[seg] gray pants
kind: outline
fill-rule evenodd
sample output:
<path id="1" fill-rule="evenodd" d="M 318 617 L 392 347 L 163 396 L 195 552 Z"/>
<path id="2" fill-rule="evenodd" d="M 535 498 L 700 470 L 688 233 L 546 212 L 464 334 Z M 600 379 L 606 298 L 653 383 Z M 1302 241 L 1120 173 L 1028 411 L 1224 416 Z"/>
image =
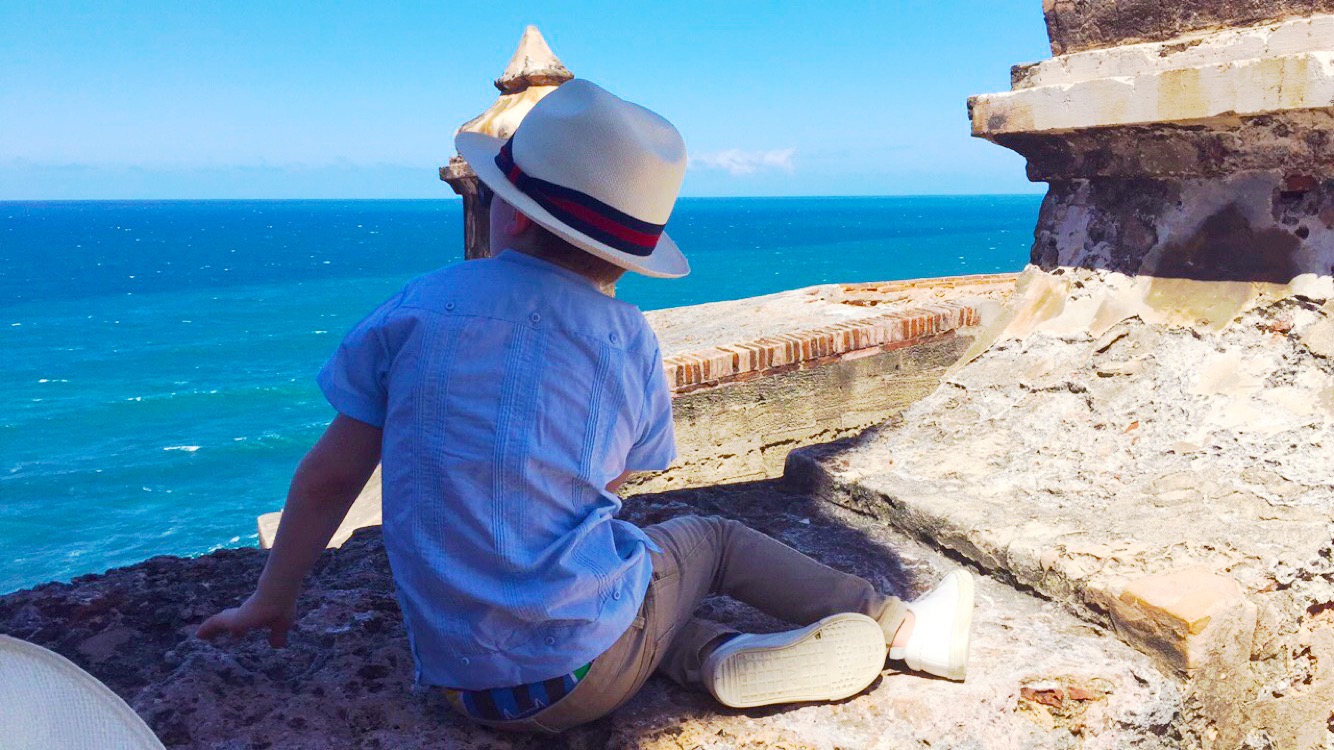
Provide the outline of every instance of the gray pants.
<path id="1" fill-rule="evenodd" d="M 653 576 L 641 611 L 625 634 L 607 651 L 593 661 L 589 671 L 568 696 L 533 716 L 522 720 L 489 724 L 499 729 L 556 733 L 603 717 L 630 699 L 655 671 L 684 686 L 699 686 L 701 665 L 715 646 L 737 631 L 692 615 L 703 599 L 712 594 L 725 594 L 777 618 L 802 627 L 836 613 L 858 612 L 878 620 L 891 638 L 907 615 L 905 605 L 900 599 L 879 594 L 870 583 L 860 578 L 834 570 L 743 524 L 722 518 L 686 516 L 644 529 L 664 552 L 652 554 Z"/>

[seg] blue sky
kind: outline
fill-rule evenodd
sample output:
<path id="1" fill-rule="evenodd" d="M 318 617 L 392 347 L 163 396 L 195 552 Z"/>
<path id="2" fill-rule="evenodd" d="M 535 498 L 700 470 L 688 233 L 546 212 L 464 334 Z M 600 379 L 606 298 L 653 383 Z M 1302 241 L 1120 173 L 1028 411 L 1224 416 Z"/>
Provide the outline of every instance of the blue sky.
<path id="1" fill-rule="evenodd" d="M 241 0 L 222 2 L 78 2 L 0 0 L 0 199 L 282 197 L 440 197 L 452 195 L 435 173 L 451 154 L 453 129 L 492 103 L 497 93 L 490 83 L 503 69 L 526 23 L 536 23 L 572 72 L 664 114 L 682 130 L 693 159 L 683 192 L 688 195 L 845 195 L 1036 192 L 1024 177 L 1023 160 L 1004 149 L 970 137 L 965 107 L 967 95 L 1008 89 L 1009 66 L 1049 55 L 1039 0 L 883 0 L 879 2 L 729 1 L 502 3 L 456 2 L 285 2 Z"/>

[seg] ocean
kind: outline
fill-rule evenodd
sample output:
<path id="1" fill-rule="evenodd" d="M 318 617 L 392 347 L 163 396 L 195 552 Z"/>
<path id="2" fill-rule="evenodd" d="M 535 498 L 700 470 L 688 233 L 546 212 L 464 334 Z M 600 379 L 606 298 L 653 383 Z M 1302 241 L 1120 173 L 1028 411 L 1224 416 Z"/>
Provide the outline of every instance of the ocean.
<path id="1" fill-rule="evenodd" d="M 223 547 L 256 545 L 255 516 L 281 508 L 291 471 L 333 415 L 312 380 L 345 331 L 411 277 L 462 258 L 462 212 L 458 200 L 410 201 L 192 201 L 0 202 L 0 593 L 138 562 L 156 554 L 195 555 Z M 867 198 L 682 199 L 667 229 L 692 261 L 693 275 L 677 281 L 627 277 L 617 294 L 646 310 L 745 297 L 822 283 L 872 281 L 1019 270 L 1027 260 L 1040 196 Z"/>

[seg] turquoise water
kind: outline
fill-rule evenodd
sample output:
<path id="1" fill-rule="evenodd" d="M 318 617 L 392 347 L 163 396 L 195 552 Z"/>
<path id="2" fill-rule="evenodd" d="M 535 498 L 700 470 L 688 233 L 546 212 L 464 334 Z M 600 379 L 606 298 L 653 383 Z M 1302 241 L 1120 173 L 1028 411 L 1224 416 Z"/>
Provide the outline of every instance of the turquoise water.
<path id="1" fill-rule="evenodd" d="M 127 564 L 158 554 L 197 554 L 221 547 L 255 544 L 255 516 L 281 507 L 293 466 L 332 417 L 312 378 L 346 329 L 409 278 L 461 257 L 461 209 L 457 201 L 0 202 L 0 593 Z M 1018 270 L 1026 260 L 1040 198 L 1033 196 L 791 199 L 683 199 L 668 228 L 691 259 L 695 273 L 683 280 L 626 279 L 619 296 L 651 309 L 750 296 L 820 283 L 867 281 Z"/>

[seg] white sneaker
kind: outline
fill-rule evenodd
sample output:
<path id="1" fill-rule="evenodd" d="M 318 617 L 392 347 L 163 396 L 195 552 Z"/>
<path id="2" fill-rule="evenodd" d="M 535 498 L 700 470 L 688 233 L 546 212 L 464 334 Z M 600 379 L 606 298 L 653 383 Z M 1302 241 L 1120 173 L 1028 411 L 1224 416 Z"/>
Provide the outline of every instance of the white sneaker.
<path id="1" fill-rule="evenodd" d="M 931 591 L 906 606 L 915 616 L 914 628 L 905 647 L 890 649 L 889 658 L 906 661 L 909 668 L 957 681 L 965 680 L 970 645 L 975 589 L 974 580 L 968 571 L 960 569 L 950 573 Z"/>
<path id="2" fill-rule="evenodd" d="M 802 629 L 766 635 L 742 634 L 719 646 L 706 660 L 701 673 L 704 684 L 721 704 L 738 708 L 784 703 L 839 700 L 860 693 L 882 673 L 887 650 L 883 629 L 874 619 L 858 613 L 845 613 L 830 616 Z"/>

